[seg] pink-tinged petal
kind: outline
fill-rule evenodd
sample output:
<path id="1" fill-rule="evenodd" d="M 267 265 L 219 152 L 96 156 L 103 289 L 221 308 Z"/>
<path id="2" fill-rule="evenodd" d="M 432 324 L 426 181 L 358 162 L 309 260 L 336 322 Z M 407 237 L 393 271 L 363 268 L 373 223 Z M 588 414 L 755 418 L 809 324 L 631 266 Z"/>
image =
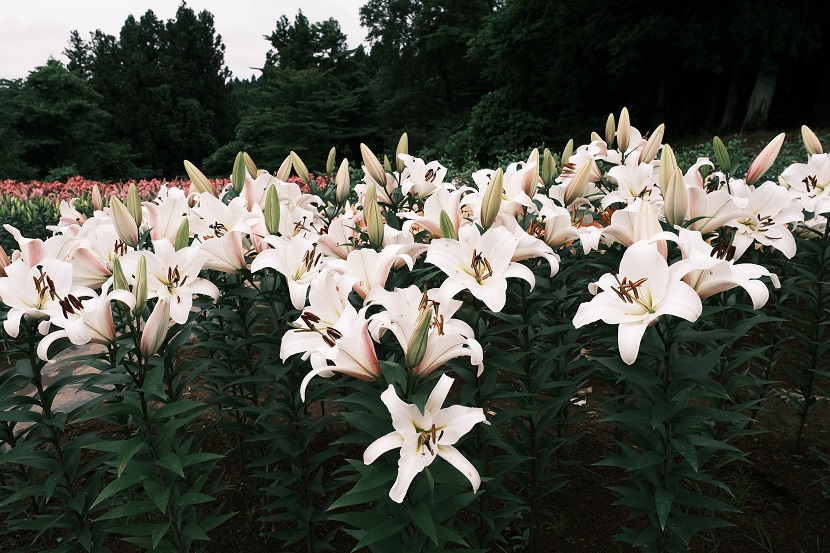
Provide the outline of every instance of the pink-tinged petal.
<path id="1" fill-rule="evenodd" d="M 752 163 L 747 171 L 745 182 L 748 184 L 753 184 L 771 167 L 778 155 L 785 138 L 785 134 L 781 133 L 774 138 L 761 152 Z"/>
<path id="2" fill-rule="evenodd" d="M 431 392 L 425 405 L 425 412 L 436 413 L 440 410 L 452 386 L 454 379 L 444 374 L 440 378 Z"/>
<path id="3" fill-rule="evenodd" d="M 140 350 L 142 357 L 147 358 L 155 354 L 161 346 L 165 338 L 170 320 L 170 305 L 169 300 L 161 299 L 156 305 L 145 324 L 142 333 L 140 344 Z"/>
<path id="4" fill-rule="evenodd" d="M 481 482 L 479 473 L 469 460 L 464 457 L 457 449 L 450 445 L 439 444 L 437 454 L 448 462 L 465 476 L 469 480 L 472 485 L 474 494 L 479 489 Z"/>
<path id="5" fill-rule="evenodd" d="M 626 364 L 630 365 L 635 362 L 639 352 L 639 347 L 643 336 L 648 325 L 643 322 L 635 322 L 631 323 L 623 323 L 619 325 L 618 332 L 618 346 L 621 358 Z"/>
<path id="6" fill-rule="evenodd" d="M 432 422 L 435 426 L 439 434 L 443 431 L 443 436 L 438 440 L 440 444 L 445 444 L 450 445 L 455 443 L 463 436 L 470 432 L 474 425 L 481 422 L 487 423 L 486 417 L 482 408 L 474 408 L 457 405 L 453 405 L 433 413 Z"/>
<path id="7" fill-rule="evenodd" d="M 401 448 L 404 443 L 404 439 L 402 435 L 396 431 L 392 432 L 379 438 L 369 445 L 364 452 L 363 459 L 364 464 L 368 465 L 374 462 L 380 455 L 397 448 Z"/>
<path id="8" fill-rule="evenodd" d="M 389 493 L 389 497 L 394 501 L 398 503 L 402 503 L 409 487 L 416 475 L 433 462 L 435 456 L 428 452 L 421 454 L 425 448 L 419 444 L 419 435 L 414 434 L 405 438 L 401 448 L 401 456 L 398 465 L 398 474 L 396 480 Z"/>

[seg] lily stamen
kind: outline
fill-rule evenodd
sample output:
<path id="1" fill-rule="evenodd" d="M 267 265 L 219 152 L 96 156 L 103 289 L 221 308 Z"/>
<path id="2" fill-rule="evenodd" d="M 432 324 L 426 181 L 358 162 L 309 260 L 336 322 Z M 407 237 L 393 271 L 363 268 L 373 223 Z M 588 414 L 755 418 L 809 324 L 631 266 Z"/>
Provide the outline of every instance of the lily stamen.
<path id="1" fill-rule="evenodd" d="M 494 275 L 489 261 L 474 249 L 471 263 L 471 267 L 475 274 L 476 281 L 480 283 Z"/>
<path id="2" fill-rule="evenodd" d="M 638 291 L 639 287 L 647 281 L 647 277 L 644 277 L 632 282 L 627 277 L 623 277 L 621 282 L 614 274 L 615 279 L 619 285 L 618 287 L 610 287 L 624 303 L 637 304 L 645 308 L 648 312 L 653 313 L 654 311 L 641 299 Z"/>

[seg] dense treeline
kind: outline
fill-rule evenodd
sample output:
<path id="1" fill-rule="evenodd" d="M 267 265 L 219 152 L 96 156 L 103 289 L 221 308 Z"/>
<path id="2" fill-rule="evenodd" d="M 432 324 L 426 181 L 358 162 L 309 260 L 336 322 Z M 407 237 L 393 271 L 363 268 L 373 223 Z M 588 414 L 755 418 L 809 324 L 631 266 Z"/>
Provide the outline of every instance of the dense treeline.
<path id="1" fill-rule="evenodd" d="M 350 49 L 337 21 L 310 22 L 300 11 L 292 20 L 283 16 L 267 39 L 273 48 L 262 62 L 262 74 L 254 80 L 232 80 L 224 62 L 224 47 L 208 12 L 197 14 L 183 3 L 174 18 L 164 23 L 149 11 L 139 19 L 129 16 L 117 38 L 97 31 L 86 40 L 73 31 L 66 52 L 68 65 L 51 59 L 23 80 L 0 81 L 0 177 L 22 179 L 77 174 L 102 179 L 183 174 L 181 159 L 190 159 L 214 175 L 226 174 L 237 151 L 245 149 L 264 167 L 276 167 L 290 150 L 295 150 L 313 167 L 320 167 L 331 144 L 352 158 L 363 141 L 378 151 L 391 150 L 398 135 L 407 130 L 417 151 L 454 160 L 491 158 L 501 151 L 543 143 L 558 148 L 569 138 L 601 127 L 605 115 L 627 105 L 643 130 L 665 121 L 673 138 L 689 133 L 824 124 L 830 120 L 830 76 L 820 69 L 830 57 L 830 31 L 821 23 L 830 17 L 830 4 L 816 0 L 726 0 L 677 5 L 624 1 L 609 3 L 544 0 L 368 0 L 359 10 L 368 46 Z"/>

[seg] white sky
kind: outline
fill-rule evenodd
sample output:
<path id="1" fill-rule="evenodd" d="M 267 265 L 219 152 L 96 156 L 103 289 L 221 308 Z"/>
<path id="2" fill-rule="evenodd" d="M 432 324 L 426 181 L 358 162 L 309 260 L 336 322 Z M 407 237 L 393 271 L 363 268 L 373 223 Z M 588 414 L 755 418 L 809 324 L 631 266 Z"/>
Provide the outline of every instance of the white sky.
<path id="1" fill-rule="evenodd" d="M 77 29 L 86 41 L 90 33 L 98 29 L 117 37 L 126 18 L 131 14 L 137 19 L 150 8 L 160 20 L 165 21 L 174 17 L 181 0 L 0 0 L 0 78 L 25 78 L 32 69 L 45 63 L 50 56 L 67 62 L 62 52 L 68 43 L 71 30 Z M 262 66 L 270 44 L 262 37 L 273 31 L 280 16 L 285 14 L 292 23 L 299 8 L 312 23 L 334 17 L 339 22 L 342 30 L 347 35 L 350 47 L 355 47 L 363 41 L 366 32 L 360 27 L 359 9 L 367 0 L 188 0 L 187 5 L 197 13 L 205 9 L 213 14 L 215 27 L 225 46 L 225 62 L 236 77 L 247 78 L 257 73 L 253 68 Z"/>

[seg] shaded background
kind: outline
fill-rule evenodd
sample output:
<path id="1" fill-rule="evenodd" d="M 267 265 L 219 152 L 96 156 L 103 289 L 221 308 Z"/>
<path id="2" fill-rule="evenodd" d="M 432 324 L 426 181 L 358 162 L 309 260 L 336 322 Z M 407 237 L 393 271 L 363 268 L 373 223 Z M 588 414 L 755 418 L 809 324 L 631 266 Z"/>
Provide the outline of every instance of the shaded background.
<path id="1" fill-rule="evenodd" d="M 289 150 L 296 150 L 311 168 L 321 169 L 331 145 L 341 154 L 355 159 L 361 141 L 378 151 L 393 151 L 400 132 L 408 131 L 413 151 L 425 157 L 439 156 L 451 163 L 490 162 L 503 152 L 543 145 L 559 151 L 570 137 L 585 143 L 591 130 L 602 130 L 607 114 L 628 106 L 635 126 L 646 131 L 665 121 L 669 142 L 693 134 L 825 126 L 830 118 L 830 85 L 827 74 L 830 4 L 817 1 L 732 0 L 672 6 L 626 1 L 611 3 L 547 0 L 368 0 L 359 9 L 366 40 L 353 49 L 336 19 L 311 21 L 301 12 L 280 17 L 265 40 L 270 47 L 257 76 L 242 80 L 232 77 L 225 64 L 225 48 L 212 14 L 181 5 L 173 18 L 164 21 L 150 11 L 139 17 L 128 16 L 117 36 L 98 31 L 85 36 L 76 31 L 67 37 L 66 63 L 51 59 L 22 79 L 0 81 L 0 179 L 59 179 L 78 174 L 98 180 L 183 176 L 182 159 L 190 159 L 210 175 L 227 176 L 237 151 L 247 150 L 259 166 L 275 170 Z"/>

